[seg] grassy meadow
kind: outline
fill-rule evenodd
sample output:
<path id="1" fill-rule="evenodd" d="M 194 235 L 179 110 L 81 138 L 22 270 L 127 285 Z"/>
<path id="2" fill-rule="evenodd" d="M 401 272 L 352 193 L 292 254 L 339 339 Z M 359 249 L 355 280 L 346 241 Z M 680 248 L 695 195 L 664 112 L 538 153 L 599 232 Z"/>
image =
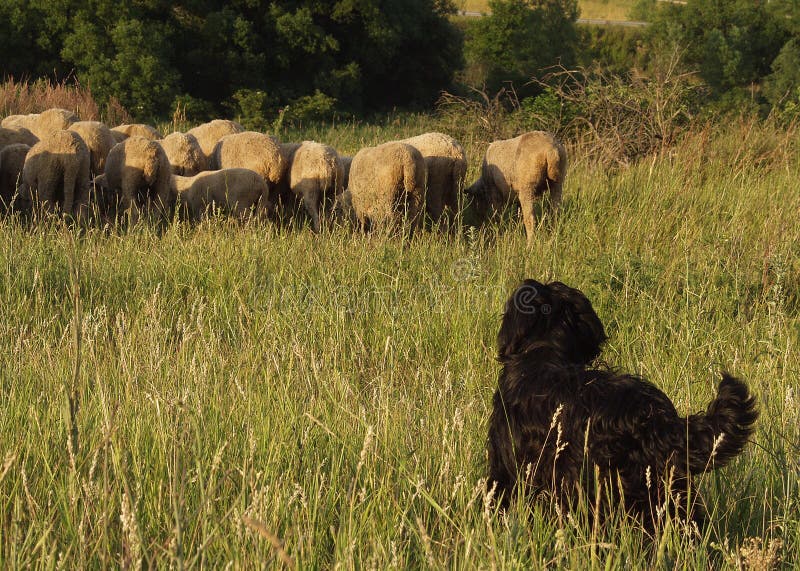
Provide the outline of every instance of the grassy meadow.
<path id="1" fill-rule="evenodd" d="M 31 227 L 11 217 L 0 221 L 0 475 L 0 568 L 121 568 L 569 569 L 761 569 L 800 566 L 800 435 L 799 354 L 800 155 L 791 136 L 768 127 L 741 123 L 690 136 L 672 152 L 615 171 L 598 167 L 574 148 L 560 216 L 544 220 L 530 249 L 516 216 L 477 229 L 465 226 L 453 235 L 424 231 L 410 240 L 378 234 L 363 236 L 340 227 L 323 233 L 214 219 L 194 227 L 176 223 L 160 234 L 145 226 L 128 231 L 76 230 L 54 220 Z M 485 496 L 485 432 L 496 377 L 495 337 L 504 300 L 520 279 L 529 276 L 579 286 L 591 299 L 611 336 L 603 357 L 621 369 L 645 375 L 671 396 L 682 414 L 704 410 L 724 369 L 748 380 L 760 403 L 762 415 L 754 441 L 730 467 L 700 478 L 711 522 L 698 536 L 668 524 L 651 539 L 623 516 L 599 526 L 581 506 L 565 515 L 544 502 L 498 514 Z M 320 126 L 281 135 L 286 141 L 315 137 L 349 154 L 368 144 L 430 130 L 427 118 L 414 116 L 375 125 Z M 470 179 L 476 177 L 484 143 L 469 139 Z"/>

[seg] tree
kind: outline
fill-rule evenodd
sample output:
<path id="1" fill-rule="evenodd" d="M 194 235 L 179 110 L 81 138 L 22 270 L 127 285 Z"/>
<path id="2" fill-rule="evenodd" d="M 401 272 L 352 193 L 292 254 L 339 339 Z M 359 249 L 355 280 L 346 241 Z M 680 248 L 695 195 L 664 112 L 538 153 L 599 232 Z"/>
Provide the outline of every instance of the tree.
<path id="1" fill-rule="evenodd" d="M 244 104 L 250 113 L 274 113 L 288 103 L 300 102 L 312 116 L 334 105 L 355 112 L 429 104 L 449 85 L 462 62 L 462 37 L 449 18 L 455 11 L 452 0 L 173 0 L 6 0 L 0 4 L 0 73 L 34 77 L 54 73 L 59 80 L 72 72 L 102 100 L 115 95 L 141 119 L 170 116 L 178 102 L 200 112 L 219 113 L 228 108 L 240 112 Z"/>
<path id="2" fill-rule="evenodd" d="M 514 82 L 519 88 L 546 68 L 560 63 L 568 67 L 574 62 L 577 39 L 576 24 L 578 12 L 577 0 L 489 0 L 491 14 L 472 25 L 468 33 L 466 44 L 466 53 L 469 63 L 478 69 L 477 77 L 472 79 L 475 84 L 479 78 L 490 91 L 496 91 L 504 82 Z"/>
<path id="3" fill-rule="evenodd" d="M 60 51 L 67 25 L 70 0 L 3 0 L 0 4 L 0 77 L 14 76 L 19 79 L 25 77 L 35 78 L 45 76 L 61 78 L 71 70 L 61 60 Z"/>
<path id="4" fill-rule="evenodd" d="M 788 38 L 787 29 L 764 0 L 689 0 L 686 5 L 673 5 L 657 12 L 651 37 L 660 42 L 666 40 L 685 48 L 685 63 L 698 68 L 701 76 L 711 88 L 713 94 L 720 95 L 736 88 L 747 87 L 757 82 L 770 72 L 770 65 Z"/>
<path id="5" fill-rule="evenodd" d="M 771 65 L 772 73 L 766 77 L 764 84 L 765 97 L 774 108 L 781 110 L 791 109 L 796 115 L 800 110 L 800 68 L 800 40 L 795 38 L 785 44 Z"/>

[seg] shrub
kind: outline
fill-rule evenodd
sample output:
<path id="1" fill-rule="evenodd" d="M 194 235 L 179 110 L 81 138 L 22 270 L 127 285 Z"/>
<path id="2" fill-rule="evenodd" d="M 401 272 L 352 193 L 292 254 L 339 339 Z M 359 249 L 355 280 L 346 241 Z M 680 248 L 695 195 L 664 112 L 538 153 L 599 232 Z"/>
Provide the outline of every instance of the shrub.
<path id="1" fill-rule="evenodd" d="M 694 74 L 681 72 L 678 67 L 679 57 L 675 55 L 657 66 L 649 77 L 635 71 L 624 74 L 611 74 L 599 69 L 574 71 L 559 67 L 539 82 L 545 90 L 545 99 L 539 104 L 528 105 L 523 111 L 527 114 L 526 123 L 544 125 L 559 136 L 572 138 L 584 147 L 581 154 L 606 166 L 627 166 L 637 159 L 669 149 L 691 125 L 699 108 L 701 88 L 694 78 Z M 554 113 L 554 97 L 561 101 L 562 109 Z"/>
<path id="2" fill-rule="evenodd" d="M 766 98 L 778 114 L 796 118 L 800 112 L 800 41 L 794 38 L 784 45 L 780 52 L 771 65 L 772 72 L 766 79 L 764 83 L 764 94 Z"/>
<path id="3" fill-rule="evenodd" d="M 241 89 L 235 92 L 233 96 L 233 102 L 231 106 L 239 122 L 248 129 L 252 130 L 261 131 L 267 130 L 270 123 L 268 119 L 272 108 L 272 102 L 267 93 L 261 90 Z"/>
<path id="4" fill-rule="evenodd" d="M 317 89 L 313 95 L 305 96 L 298 98 L 285 109 L 286 114 L 285 119 L 290 122 L 319 121 L 332 118 L 337 100 L 325 94 Z"/>

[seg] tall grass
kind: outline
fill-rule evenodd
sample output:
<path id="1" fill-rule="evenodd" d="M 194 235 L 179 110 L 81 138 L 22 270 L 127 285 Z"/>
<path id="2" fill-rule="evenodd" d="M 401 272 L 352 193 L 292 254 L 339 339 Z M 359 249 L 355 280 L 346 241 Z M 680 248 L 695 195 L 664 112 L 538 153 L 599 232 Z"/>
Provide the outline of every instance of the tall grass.
<path id="1" fill-rule="evenodd" d="M 113 96 L 105 105 L 98 104 L 88 86 L 83 86 L 74 81 L 66 80 L 55 82 L 45 79 L 38 79 L 34 81 L 18 81 L 13 78 L 7 78 L 0 86 L 0 118 L 13 114 L 22 114 L 39 113 L 51 108 L 62 108 L 74 112 L 83 120 L 92 120 L 103 121 L 112 126 L 131 121 L 131 116 Z"/>
<path id="2" fill-rule="evenodd" d="M 215 220 L 191 228 L 178 223 L 159 235 L 146 226 L 124 233 L 91 230 L 76 232 L 55 221 L 31 228 L 12 218 L 0 222 L 0 396 L 0 567 L 144 567 L 451 568 L 729 568 L 799 562 L 798 417 L 798 258 L 800 238 L 797 152 L 780 133 L 763 126 L 744 123 L 691 136 L 671 153 L 611 173 L 577 156 L 565 189 L 564 209 L 556 219 L 544 221 L 529 249 L 517 219 L 457 234 L 422 233 L 410 241 L 337 229 L 324 235 Z M 705 409 L 723 369 L 748 379 L 763 412 L 753 444 L 730 467 L 702 478 L 701 489 L 712 516 L 699 537 L 669 526 L 650 540 L 621 514 L 600 526 L 583 506 L 565 515 L 543 500 L 529 512 L 521 502 L 503 515 L 485 500 L 485 427 L 497 374 L 494 340 L 504 299 L 525 276 L 561 280 L 586 291 L 608 329 L 607 362 L 647 377 L 669 394 L 683 414 Z M 315 137 L 346 151 L 425 127 L 423 116 L 376 127 L 354 124 L 284 134 L 285 141 Z M 468 143 L 473 177 L 483 149 Z"/>

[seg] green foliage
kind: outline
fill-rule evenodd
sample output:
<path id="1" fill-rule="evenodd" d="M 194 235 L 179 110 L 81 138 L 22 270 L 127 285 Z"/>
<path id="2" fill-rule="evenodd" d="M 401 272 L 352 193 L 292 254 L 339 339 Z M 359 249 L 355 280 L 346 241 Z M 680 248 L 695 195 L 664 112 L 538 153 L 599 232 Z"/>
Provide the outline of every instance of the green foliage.
<path id="1" fill-rule="evenodd" d="M 548 85 L 539 95 L 523 99 L 520 103 L 519 115 L 526 130 L 544 130 L 556 133 L 563 131 L 564 126 L 570 124 L 581 110 L 562 96 L 559 92 Z"/>
<path id="2" fill-rule="evenodd" d="M 649 21 L 653 20 L 659 5 L 659 0 L 637 0 L 633 6 L 629 15 L 632 20 L 643 21 Z"/>
<path id="3" fill-rule="evenodd" d="M 27 76 L 32 78 L 62 76 L 70 71 L 68 64 L 61 61 L 59 51 L 67 25 L 65 11 L 71 0 L 3 0 L 0 4 L 0 76 L 4 79 L 9 76 L 20 78 Z"/>
<path id="4" fill-rule="evenodd" d="M 764 88 L 765 97 L 776 110 L 791 116 L 796 116 L 800 110 L 800 39 L 792 39 L 784 45 L 779 54 L 772 63 L 772 73 L 766 77 Z"/>
<path id="5" fill-rule="evenodd" d="M 175 96 L 175 98 L 171 106 L 179 117 L 185 122 L 195 124 L 202 123 L 213 119 L 215 114 L 213 105 L 209 102 L 186 94 Z"/>
<path id="6" fill-rule="evenodd" d="M 330 119 L 335 111 L 336 99 L 329 96 L 317 90 L 313 95 L 305 96 L 299 98 L 287 106 L 285 110 L 287 120 L 291 122 L 304 122 L 320 121 Z"/>
<path id="7" fill-rule="evenodd" d="M 0 74 L 37 75 L 55 73 L 59 76 L 72 71 L 102 99 L 115 95 L 143 120 L 171 113 L 177 96 L 186 96 L 218 110 L 239 106 L 242 92 L 268 92 L 276 108 L 304 97 L 316 98 L 317 91 L 347 110 L 380 110 L 398 106 L 429 105 L 442 89 L 450 87 L 455 70 L 461 66 L 461 34 L 448 18 L 456 10 L 450 0 L 339 0 L 331 3 L 314 0 L 249 0 L 170 3 L 154 0 L 144 2 L 9 0 L 0 4 Z M 252 100 L 244 103 L 252 109 Z"/>
<path id="8" fill-rule="evenodd" d="M 748 0 L 691 0 L 685 5 L 673 5 L 657 11 L 652 35 L 656 42 L 672 42 L 685 50 L 685 63 L 698 68 L 702 77 L 711 88 L 713 94 L 720 95 L 731 89 L 747 86 L 758 81 L 769 73 L 770 65 L 787 39 L 785 26 L 768 7 L 768 3 Z"/>
<path id="9" fill-rule="evenodd" d="M 163 13 L 133 6 L 117 10 L 99 2 L 77 11 L 72 18 L 72 29 L 66 34 L 61 56 L 75 65 L 79 80 L 89 85 L 102 101 L 114 96 L 118 97 L 123 105 L 140 118 L 151 119 L 166 112 L 179 91 L 179 75 L 168 59 L 173 50 L 171 33 L 172 29 Z"/>
<path id="10" fill-rule="evenodd" d="M 558 64 L 570 65 L 574 62 L 577 37 L 575 22 L 578 14 L 577 0 L 490 0 L 491 15 L 484 18 L 469 27 L 465 48 L 468 61 L 476 70 L 471 82 L 479 86 L 483 83 L 490 92 L 497 91 L 504 83 L 512 82 L 523 96 L 529 92 L 522 87 L 532 78 L 542 74 L 544 68 Z"/>
<path id="11" fill-rule="evenodd" d="M 232 98 L 235 104 L 232 108 L 237 121 L 250 130 L 262 131 L 266 130 L 270 122 L 268 118 L 272 110 L 272 101 L 265 91 L 246 89 L 240 89 L 235 92 Z"/>
<path id="12" fill-rule="evenodd" d="M 622 26 L 579 26 L 578 30 L 577 59 L 580 64 L 585 67 L 597 66 L 611 73 L 626 73 L 633 67 L 642 68 L 647 64 L 649 51 L 645 44 L 646 32 L 643 28 Z"/>

